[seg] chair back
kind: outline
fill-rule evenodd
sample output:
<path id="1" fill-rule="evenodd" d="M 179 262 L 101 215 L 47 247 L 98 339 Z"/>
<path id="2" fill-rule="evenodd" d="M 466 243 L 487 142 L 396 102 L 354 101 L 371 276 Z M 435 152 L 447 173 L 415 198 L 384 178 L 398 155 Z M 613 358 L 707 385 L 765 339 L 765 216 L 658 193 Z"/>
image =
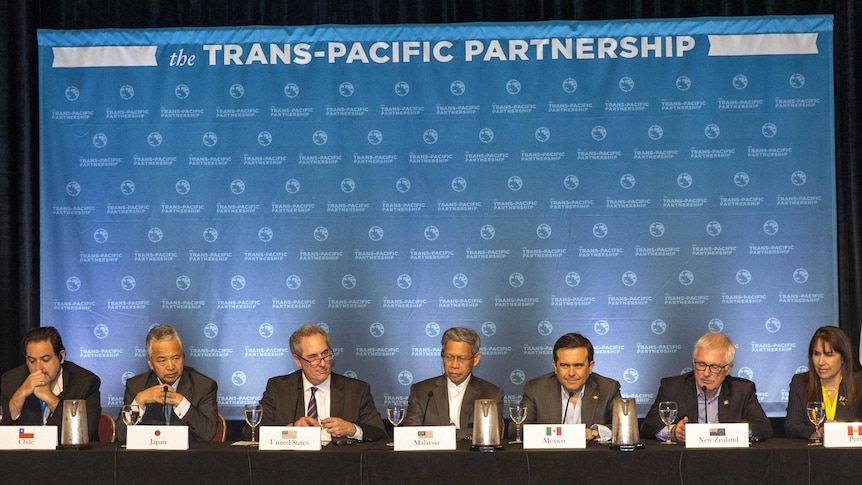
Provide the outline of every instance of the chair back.
<path id="1" fill-rule="evenodd" d="M 218 417 L 216 433 L 211 440 L 211 442 L 224 442 L 226 438 L 226 421 L 224 417 L 221 413 L 218 413 Z"/>
<path id="2" fill-rule="evenodd" d="M 102 411 L 98 425 L 98 434 L 100 442 L 115 442 L 115 420 L 108 414 Z"/>

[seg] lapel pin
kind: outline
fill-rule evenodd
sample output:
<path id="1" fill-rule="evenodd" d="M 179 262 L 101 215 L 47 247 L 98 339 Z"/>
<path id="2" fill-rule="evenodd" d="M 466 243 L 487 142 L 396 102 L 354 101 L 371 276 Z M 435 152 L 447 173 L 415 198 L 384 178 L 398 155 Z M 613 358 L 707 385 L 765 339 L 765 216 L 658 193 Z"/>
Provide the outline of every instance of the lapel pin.
<path id="1" fill-rule="evenodd" d="M 592 396 L 594 400 L 598 400 L 598 395 L 594 395 Z"/>
<path id="2" fill-rule="evenodd" d="M 727 401 L 726 399 L 724 402 L 723 400 L 723 405 L 727 406 L 729 403 L 728 399 Z"/>

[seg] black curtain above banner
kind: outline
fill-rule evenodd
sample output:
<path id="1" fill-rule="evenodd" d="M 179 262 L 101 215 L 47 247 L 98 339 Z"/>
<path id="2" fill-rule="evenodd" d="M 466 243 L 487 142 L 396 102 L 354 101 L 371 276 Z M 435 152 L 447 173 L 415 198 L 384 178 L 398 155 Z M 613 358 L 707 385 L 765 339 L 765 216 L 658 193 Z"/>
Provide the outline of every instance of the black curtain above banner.
<path id="1" fill-rule="evenodd" d="M 37 29 L 112 29 L 232 26 L 253 25 L 367 24 L 609 20 L 722 16 L 799 15 L 834 14 L 834 31 L 838 237 L 840 322 L 822 322 L 839 325 L 858 343 L 862 306 L 859 289 L 862 278 L 862 218 L 859 213 L 862 202 L 860 173 L 855 162 L 862 154 L 862 146 L 857 135 L 862 106 L 860 43 L 862 16 L 855 0 L 818 1 L 814 0 L 656 0 L 560 1 L 508 0 L 368 1 L 330 0 L 310 2 L 279 0 L 160 0 L 8 0 L 0 5 L 0 81 L 5 88 L 0 95 L 0 262 L 0 309 L 5 320 L 0 324 L 0 373 L 22 362 L 19 342 L 25 330 L 39 326 L 39 153 L 38 86 L 36 33 Z"/>

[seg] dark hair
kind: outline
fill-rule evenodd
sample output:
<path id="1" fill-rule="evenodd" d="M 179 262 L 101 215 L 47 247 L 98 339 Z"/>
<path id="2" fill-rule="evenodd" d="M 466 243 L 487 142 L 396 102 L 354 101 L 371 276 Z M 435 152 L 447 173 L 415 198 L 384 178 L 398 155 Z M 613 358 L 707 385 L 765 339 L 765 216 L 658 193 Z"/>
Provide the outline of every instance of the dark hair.
<path id="1" fill-rule="evenodd" d="M 813 362 L 813 353 L 817 342 L 821 341 L 830 345 L 833 351 L 841 355 L 843 361 L 841 366 L 842 380 L 845 389 L 848 405 L 856 401 L 857 393 L 854 372 L 854 361 L 852 347 L 849 337 L 840 328 L 832 326 L 824 326 L 817 329 L 810 340 L 808 352 L 808 372 L 804 375 L 805 390 L 808 401 L 822 401 L 822 394 L 821 383 Z"/>
<path id="2" fill-rule="evenodd" d="M 25 334 L 22 344 L 22 352 L 26 358 L 27 345 L 32 342 L 50 341 L 55 355 L 59 358 L 61 351 L 65 350 L 60 334 L 55 327 L 50 326 L 32 329 Z"/>
<path id="3" fill-rule="evenodd" d="M 556 342 L 553 349 L 553 361 L 556 362 L 558 358 L 557 353 L 559 349 L 580 348 L 587 348 L 587 356 L 588 362 L 592 362 L 594 359 L 594 351 L 592 343 L 585 337 L 577 333 L 567 333 L 560 337 Z"/>

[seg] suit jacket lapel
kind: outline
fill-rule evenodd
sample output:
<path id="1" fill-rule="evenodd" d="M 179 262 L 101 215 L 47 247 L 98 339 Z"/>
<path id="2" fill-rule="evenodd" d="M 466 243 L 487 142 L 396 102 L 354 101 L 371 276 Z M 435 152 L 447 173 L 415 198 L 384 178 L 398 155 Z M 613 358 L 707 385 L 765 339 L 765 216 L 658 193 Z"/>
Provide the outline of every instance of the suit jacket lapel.
<path id="1" fill-rule="evenodd" d="M 563 412 L 561 408 L 562 396 L 561 386 L 555 374 L 551 373 L 545 381 L 545 394 L 549 397 L 547 397 L 549 405 L 546 416 L 538 416 L 536 417 L 539 423 L 562 423 Z"/>
<path id="2" fill-rule="evenodd" d="M 476 377 L 471 376 L 463 397 L 460 413 L 460 429 L 468 428 L 473 421 L 474 401 L 479 398 L 479 384 Z"/>
<path id="3" fill-rule="evenodd" d="M 598 398 L 598 391 L 596 381 L 590 376 L 586 382 L 584 388 L 584 395 L 581 402 L 582 410 L 581 422 L 585 424 L 588 428 L 593 422 L 593 418 L 595 414 L 597 400 Z"/>
<path id="4" fill-rule="evenodd" d="M 719 422 L 729 422 L 733 421 L 728 417 L 729 404 L 733 396 L 732 393 L 732 388 L 729 380 L 726 378 L 722 384 L 721 392 L 715 404 L 718 408 Z"/>
<path id="5" fill-rule="evenodd" d="M 434 396 L 432 397 L 433 403 L 438 414 L 438 419 L 445 425 L 451 424 L 451 420 L 449 414 L 448 382 L 446 377 L 444 374 L 437 382 Z"/>
<path id="6" fill-rule="evenodd" d="M 330 386 L 330 391 L 329 402 L 330 412 L 329 416 L 336 416 L 340 417 L 344 416 L 343 410 L 345 406 L 345 395 L 343 387 L 343 381 L 334 374 L 330 374 L 331 379 Z"/>

